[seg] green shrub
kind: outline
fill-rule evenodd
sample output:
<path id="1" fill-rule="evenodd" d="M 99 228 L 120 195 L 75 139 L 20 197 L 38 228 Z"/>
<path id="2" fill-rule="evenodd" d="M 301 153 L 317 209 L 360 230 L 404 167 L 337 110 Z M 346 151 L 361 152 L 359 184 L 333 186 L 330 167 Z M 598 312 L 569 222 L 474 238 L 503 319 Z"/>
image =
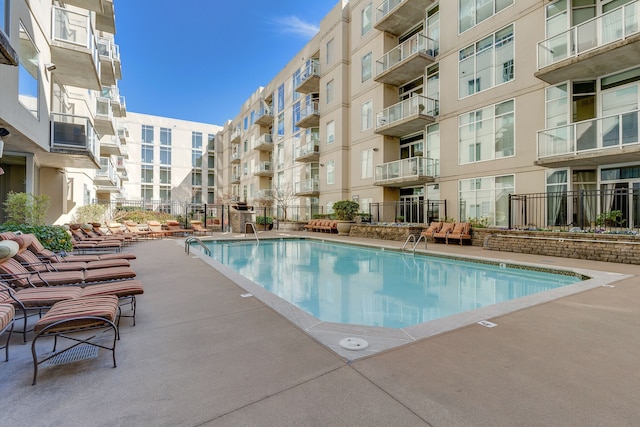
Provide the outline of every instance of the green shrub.
<path id="1" fill-rule="evenodd" d="M 64 227 L 60 226 L 50 226 L 40 225 L 42 226 L 10 224 L 4 223 L 6 224 L 0 225 L 0 232 L 11 231 L 20 231 L 26 234 L 34 234 L 43 245 L 46 248 L 54 252 L 67 251 L 71 251 L 73 248 L 71 241 L 71 237 Z"/>
<path id="2" fill-rule="evenodd" d="M 5 223 L 17 225 L 44 225 L 46 216 L 49 206 L 49 195 L 34 195 L 30 193 L 21 193 L 9 192 L 4 203 L 6 219 Z"/>
<path id="3" fill-rule="evenodd" d="M 75 223 L 85 224 L 98 223 L 104 223 L 106 219 L 107 205 L 95 204 L 91 204 L 89 205 L 79 206 L 74 213 L 72 222 Z"/>
<path id="4" fill-rule="evenodd" d="M 269 225 L 273 224 L 273 218 L 269 216 L 256 216 L 256 224 L 263 225 Z"/>
<path id="5" fill-rule="evenodd" d="M 344 200 L 333 203 L 333 207 L 335 219 L 339 220 L 348 221 L 353 221 L 358 211 L 359 207 L 359 203 L 349 200 Z"/>

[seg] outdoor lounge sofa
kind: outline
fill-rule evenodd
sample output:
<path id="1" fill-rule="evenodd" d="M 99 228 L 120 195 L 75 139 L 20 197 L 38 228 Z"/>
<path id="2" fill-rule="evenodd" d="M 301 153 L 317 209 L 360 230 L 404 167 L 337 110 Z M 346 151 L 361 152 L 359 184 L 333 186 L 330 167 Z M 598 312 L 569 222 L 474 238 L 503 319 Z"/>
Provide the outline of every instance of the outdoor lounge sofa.
<path id="1" fill-rule="evenodd" d="M 459 244 L 462 245 L 464 240 L 470 242 L 471 238 L 470 231 L 471 227 L 469 222 L 459 222 L 454 225 L 452 230 L 447 234 L 446 239 L 446 243 L 448 244 L 450 240 L 455 240 L 459 241 Z"/>
<path id="2" fill-rule="evenodd" d="M 429 227 L 421 232 L 421 236 L 424 236 L 426 241 L 434 238 L 434 234 L 438 232 L 439 232 L 443 225 L 443 223 L 438 221 L 435 221 L 430 223 Z"/>
<path id="3" fill-rule="evenodd" d="M 440 238 L 443 242 L 447 243 L 446 242 L 447 236 L 453 229 L 455 224 L 451 222 L 444 222 L 441 227 L 439 231 L 435 232 L 434 231 L 433 238 L 434 242 L 438 242 Z"/>

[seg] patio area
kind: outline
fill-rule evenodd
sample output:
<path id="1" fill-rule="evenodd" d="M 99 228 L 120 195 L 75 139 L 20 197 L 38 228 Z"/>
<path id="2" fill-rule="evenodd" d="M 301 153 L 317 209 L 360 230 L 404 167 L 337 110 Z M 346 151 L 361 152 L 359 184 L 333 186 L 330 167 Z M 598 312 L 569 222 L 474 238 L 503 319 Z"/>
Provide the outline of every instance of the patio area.
<path id="1" fill-rule="evenodd" d="M 640 372 L 638 366 L 640 318 L 640 266 L 489 251 L 478 247 L 429 244 L 429 251 L 630 275 L 614 283 L 489 319 L 498 325 L 490 329 L 476 323 L 357 359 L 349 359 L 337 354 L 257 298 L 241 296 L 247 292 L 196 256 L 185 254 L 182 238 L 145 241 L 127 248 L 139 257 L 131 263 L 146 290 L 139 298 L 136 327 L 125 317 L 121 323 L 121 338 L 116 349 L 118 367 L 114 369 L 109 355 L 70 364 L 40 368 L 37 385 L 31 387 L 32 371 L 30 343 L 23 345 L 20 334 L 13 334 L 9 362 L 0 362 L 3 424 L 86 426 L 197 426 L 282 425 L 391 426 L 509 426 L 558 425 L 569 426 L 636 425 L 640 415 Z M 384 241 L 384 245 L 402 246 L 402 242 Z M 281 235 L 276 230 L 261 235 Z"/>

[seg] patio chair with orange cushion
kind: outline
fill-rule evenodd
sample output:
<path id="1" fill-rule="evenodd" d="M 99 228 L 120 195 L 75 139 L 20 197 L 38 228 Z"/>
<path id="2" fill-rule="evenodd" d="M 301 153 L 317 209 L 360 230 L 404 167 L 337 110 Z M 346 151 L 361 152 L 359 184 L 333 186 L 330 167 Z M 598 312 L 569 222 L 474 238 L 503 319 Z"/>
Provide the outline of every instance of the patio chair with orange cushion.
<path id="1" fill-rule="evenodd" d="M 304 229 L 308 231 L 314 231 L 315 224 L 316 224 L 318 220 L 316 219 L 312 219 L 311 221 L 310 219 L 306 225 L 304 225 Z"/>
<path id="2" fill-rule="evenodd" d="M 116 324 L 119 311 L 118 297 L 111 295 L 83 297 L 61 301 L 53 305 L 45 315 L 35 323 L 34 328 L 35 335 L 31 347 L 34 369 L 32 386 L 36 384 L 38 369 L 40 365 L 80 345 L 91 346 L 112 351 L 113 367 L 116 367 L 115 349 L 116 342 L 119 337 L 118 328 Z M 42 351 L 42 346 L 38 346 L 39 341 L 45 338 L 53 338 L 53 350 L 48 352 L 40 359 L 37 352 Z M 57 347 L 67 340 L 73 343 L 59 351 Z M 113 334 L 112 341 L 106 341 L 105 336 L 108 332 Z"/>
<path id="3" fill-rule="evenodd" d="M 35 235 L 29 234 L 22 234 L 24 235 L 15 236 L 12 240 L 16 241 L 19 244 L 21 244 L 21 240 L 29 235 L 30 243 L 28 249 L 41 259 L 47 259 L 53 262 L 86 262 L 102 260 L 117 259 L 127 259 L 125 260 L 137 259 L 135 254 L 124 252 L 100 254 L 93 254 L 79 255 L 57 254 L 50 250 L 45 248 Z"/>
<path id="4" fill-rule="evenodd" d="M 166 233 L 167 235 L 171 235 L 173 236 L 178 235 L 182 235 L 193 234 L 193 229 L 182 228 L 179 222 L 174 220 L 168 220 L 166 223 L 167 228 Z"/>
<path id="5" fill-rule="evenodd" d="M 203 222 L 198 220 L 194 220 L 190 222 L 193 229 L 193 233 L 196 234 L 207 234 L 213 232 L 213 229 L 206 227 L 204 227 Z"/>
<path id="6" fill-rule="evenodd" d="M 445 242 L 446 242 L 447 236 L 453 229 L 453 228 L 455 224 L 451 222 L 444 222 L 441 227 L 439 231 L 438 231 L 433 234 L 433 239 L 435 243 L 439 240 L 437 239 L 441 239 Z"/>
<path id="7" fill-rule="evenodd" d="M 435 221 L 430 223 L 429 227 L 421 232 L 421 235 L 428 239 L 429 238 L 433 238 L 433 235 L 437 232 L 442 228 L 443 223 L 438 221 Z"/>
<path id="8" fill-rule="evenodd" d="M 9 361 L 9 347 L 11 336 L 13 332 L 14 322 L 15 308 L 10 304 L 0 303 L 0 335 L 1 335 L 8 331 L 7 338 L 6 342 L 0 346 L 0 350 L 3 349 L 5 350 L 5 361 Z"/>
<path id="9" fill-rule="evenodd" d="M 458 240 L 460 245 L 462 245 L 464 241 L 471 241 L 470 228 L 470 222 L 460 222 L 455 224 L 455 225 L 451 232 L 447 234 L 446 239 L 446 243 L 448 244 L 450 240 Z"/>
<path id="10" fill-rule="evenodd" d="M 165 236 L 170 233 L 168 233 L 166 229 L 165 231 L 162 227 L 162 225 L 159 221 L 151 220 L 146 223 L 150 232 L 150 237 L 155 238 L 160 238 Z"/>

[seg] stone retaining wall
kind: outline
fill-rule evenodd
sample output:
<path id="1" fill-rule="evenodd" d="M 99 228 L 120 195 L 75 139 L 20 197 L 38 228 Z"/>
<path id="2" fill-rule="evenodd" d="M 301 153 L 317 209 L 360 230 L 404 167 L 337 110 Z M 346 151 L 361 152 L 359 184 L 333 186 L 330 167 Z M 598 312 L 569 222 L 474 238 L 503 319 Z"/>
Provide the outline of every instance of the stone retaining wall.
<path id="1" fill-rule="evenodd" d="M 479 228 L 472 230 L 471 245 L 481 247 L 490 250 L 550 256 L 632 264 L 640 264 L 640 236 L 628 235 L 534 231 L 523 231 Z M 405 242 L 409 234 L 419 234 L 427 226 L 407 226 L 353 225 L 349 236 L 399 241 Z"/>

